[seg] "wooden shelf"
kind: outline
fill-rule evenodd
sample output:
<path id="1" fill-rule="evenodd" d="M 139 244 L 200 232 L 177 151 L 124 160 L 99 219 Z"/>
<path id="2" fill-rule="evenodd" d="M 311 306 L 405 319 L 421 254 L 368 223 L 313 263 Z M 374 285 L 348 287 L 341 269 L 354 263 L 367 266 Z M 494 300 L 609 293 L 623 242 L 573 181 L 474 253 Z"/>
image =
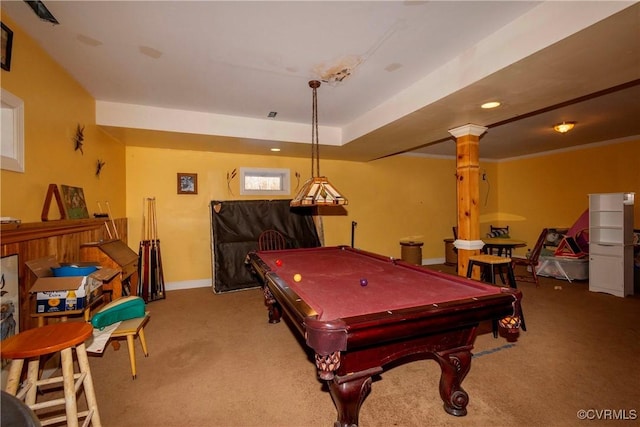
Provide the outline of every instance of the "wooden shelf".
<path id="1" fill-rule="evenodd" d="M 99 218 L 95 219 L 57 220 L 42 222 L 1 224 L 0 230 L 2 237 L 2 244 L 7 244 L 37 239 L 44 238 L 96 229 L 104 226 L 108 219 L 106 218 Z"/>

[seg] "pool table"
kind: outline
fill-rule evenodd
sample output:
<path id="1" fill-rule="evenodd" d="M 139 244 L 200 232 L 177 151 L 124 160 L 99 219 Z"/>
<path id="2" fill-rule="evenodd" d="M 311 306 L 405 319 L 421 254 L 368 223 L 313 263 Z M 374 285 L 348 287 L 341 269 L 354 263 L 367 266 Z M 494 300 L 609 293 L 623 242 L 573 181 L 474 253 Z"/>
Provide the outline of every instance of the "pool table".
<path id="1" fill-rule="evenodd" d="M 486 320 L 518 317 L 521 295 L 519 290 L 496 286 L 415 266 L 399 260 L 345 246 L 250 252 L 247 257 L 247 264 L 263 286 L 270 322 L 277 323 L 283 315 L 289 318 L 314 353 L 319 377 L 327 382 L 338 412 L 337 426 L 357 426 L 360 407 L 371 388 L 372 377 L 391 365 L 424 358 L 434 359 L 442 367 L 439 388 L 446 413 L 458 416 L 467 415 L 468 394 L 460 385 L 470 369 L 471 354 L 479 323 Z M 507 325 L 517 331 L 517 321 Z"/>

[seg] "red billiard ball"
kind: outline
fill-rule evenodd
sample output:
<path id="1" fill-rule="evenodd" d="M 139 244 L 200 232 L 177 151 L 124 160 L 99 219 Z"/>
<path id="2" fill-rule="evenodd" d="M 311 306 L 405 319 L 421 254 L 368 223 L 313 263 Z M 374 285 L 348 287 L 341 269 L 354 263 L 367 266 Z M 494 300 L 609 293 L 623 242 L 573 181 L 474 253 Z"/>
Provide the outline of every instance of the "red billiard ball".
<path id="1" fill-rule="evenodd" d="M 282 267 L 282 260 L 278 259 L 275 262 L 276 266 L 280 267 L 281 265 Z"/>
<path id="2" fill-rule="evenodd" d="M 360 285 L 363 286 L 363 287 L 368 285 L 368 280 L 365 278 L 361 278 L 360 281 Z"/>

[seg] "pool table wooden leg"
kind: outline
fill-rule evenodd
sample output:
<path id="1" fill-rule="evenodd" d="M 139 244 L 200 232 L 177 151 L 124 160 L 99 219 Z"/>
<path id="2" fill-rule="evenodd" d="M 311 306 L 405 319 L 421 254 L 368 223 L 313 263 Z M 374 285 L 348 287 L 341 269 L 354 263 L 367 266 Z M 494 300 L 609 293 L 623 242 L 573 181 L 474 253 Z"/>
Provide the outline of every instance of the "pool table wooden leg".
<path id="1" fill-rule="evenodd" d="M 279 304 L 272 294 L 268 287 L 269 286 L 263 286 L 263 292 L 265 300 L 265 305 L 267 306 L 268 310 L 269 319 L 269 323 L 279 323 L 281 319 L 281 308 Z"/>
<path id="2" fill-rule="evenodd" d="M 470 369 L 471 357 L 471 348 L 465 348 L 463 349 L 457 349 L 452 352 L 447 353 L 443 352 L 435 352 L 434 355 L 441 368 L 440 391 L 441 398 L 443 399 L 445 412 L 455 416 L 463 416 L 467 414 L 466 407 L 469 401 L 468 393 L 460 386 Z"/>
<path id="3" fill-rule="evenodd" d="M 334 423 L 334 427 L 357 427 L 360 407 L 371 389 L 372 380 L 372 376 L 382 372 L 382 367 L 369 369 L 346 376 L 336 376 L 328 383 L 331 395 L 338 412 L 338 420 Z"/>

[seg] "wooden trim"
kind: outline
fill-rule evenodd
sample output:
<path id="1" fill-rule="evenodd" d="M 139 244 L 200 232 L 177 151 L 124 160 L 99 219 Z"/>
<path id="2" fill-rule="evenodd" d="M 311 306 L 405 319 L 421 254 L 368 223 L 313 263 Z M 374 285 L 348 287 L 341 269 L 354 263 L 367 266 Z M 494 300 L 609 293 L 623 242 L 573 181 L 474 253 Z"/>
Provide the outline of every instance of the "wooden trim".
<path id="1" fill-rule="evenodd" d="M 2 244 L 8 244 L 43 238 L 97 229 L 103 227 L 108 220 L 107 218 L 94 219 L 60 220 L 32 223 L 10 224 L 2 224 L 0 230 L 1 234 L 0 239 Z"/>

